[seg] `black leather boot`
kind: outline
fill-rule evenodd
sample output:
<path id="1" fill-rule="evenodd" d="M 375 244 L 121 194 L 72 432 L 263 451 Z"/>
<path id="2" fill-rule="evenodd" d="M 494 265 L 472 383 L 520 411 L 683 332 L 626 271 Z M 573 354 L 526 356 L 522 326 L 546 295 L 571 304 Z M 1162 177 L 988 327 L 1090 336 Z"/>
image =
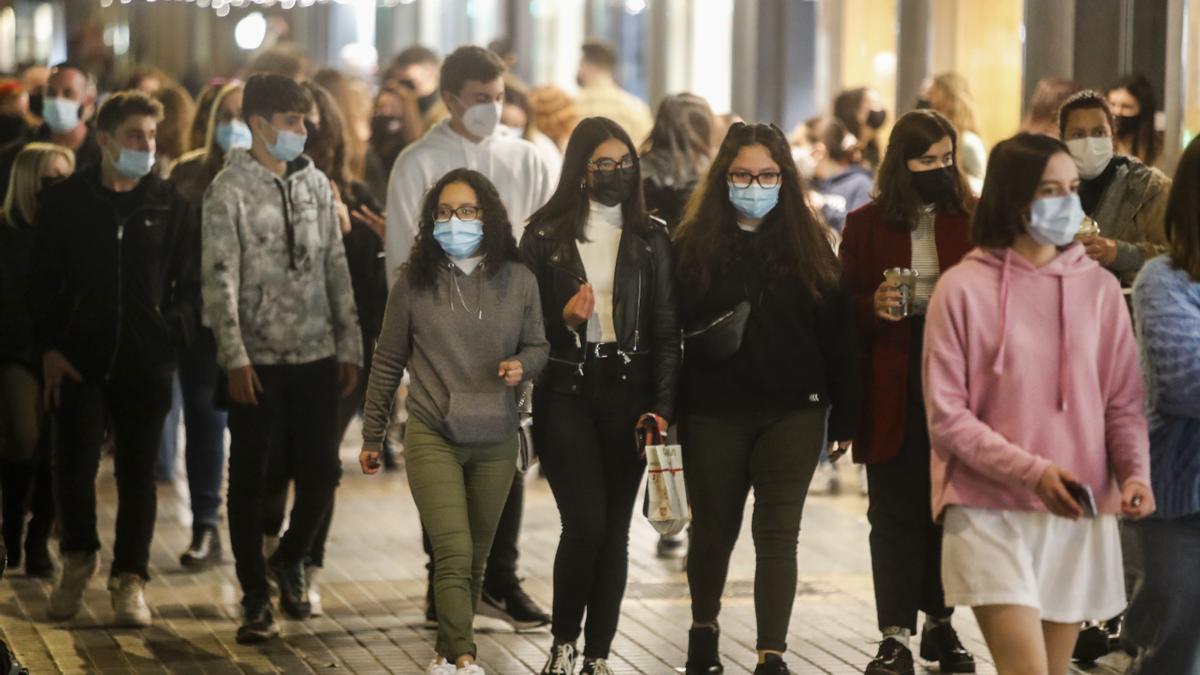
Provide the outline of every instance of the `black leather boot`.
<path id="1" fill-rule="evenodd" d="M 689 629 L 687 662 L 685 668 L 685 675 L 716 675 L 724 672 L 723 666 L 720 661 L 719 650 L 719 627 L 697 627 Z"/>

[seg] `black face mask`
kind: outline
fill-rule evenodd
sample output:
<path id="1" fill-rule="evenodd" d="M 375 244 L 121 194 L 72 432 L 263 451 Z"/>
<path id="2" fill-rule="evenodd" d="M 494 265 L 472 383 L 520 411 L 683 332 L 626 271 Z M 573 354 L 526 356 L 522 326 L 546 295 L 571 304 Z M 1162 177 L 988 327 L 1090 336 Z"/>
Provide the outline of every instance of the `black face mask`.
<path id="1" fill-rule="evenodd" d="M 371 125 L 371 137 L 372 141 L 391 141 L 401 134 L 404 128 L 403 118 L 396 116 L 380 115 L 376 115 L 372 118 Z"/>
<path id="2" fill-rule="evenodd" d="M 882 127 L 887 118 L 887 114 L 886 110 L 871 110 L 866 119 L 866 125 L 873 129 L 878 129 Z"/>
<path id="3" fill-rule="evenodd" d="M 39 117 L 42 115 L 44 98 L 44 94 L 39 93 L 35 94 L 29 94 L 29 104 L 31 113 Z"/>
<path id="4" fill-rule="evenodd" d="M 627 169 L 618 169 L 608 172 L 600 171 L 590 173 L 589 188 L 589 195 L 591 199 L 605 206 L 611 207 L 625 202 L 634 192 L 636 180 L 636 169 L 632 167 Z"/>
<path id="5" fill-rule="evenodd" d="M 1140 116 L 1115 115 L 1117 134 L 1119 136 L 1130 136 L 1136 134 L 1140 125 Z"/>
<path id="6" fill-rule="evenodd" d="M 418 99 L 418 106 L 422 115 L 426 114 L 435 104 L 439 98 L 438 92 L 435 92 Z"/>
<path id="7" fill-rule="evenodd" d="M 919 172 L 910 172 L 913 185 L 925 204 L 937 204 L 956 196 L 956 168 L 952 166 L 943 168 Z"/>

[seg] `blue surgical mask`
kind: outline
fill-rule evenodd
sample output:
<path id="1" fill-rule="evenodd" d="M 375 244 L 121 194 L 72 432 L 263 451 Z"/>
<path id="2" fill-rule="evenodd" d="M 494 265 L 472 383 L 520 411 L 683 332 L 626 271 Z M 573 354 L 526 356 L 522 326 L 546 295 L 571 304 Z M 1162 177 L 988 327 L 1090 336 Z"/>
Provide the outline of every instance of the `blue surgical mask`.
<path id="1" fill-rule="evenodd" d="M 150 173 L 155 163 L 155 153 L 135 150 L 122 147 L 114 163 L 116 171 L 123 177 L 134 179 L 139 179 Z"/>
<path id="2" fill-rule="evenodd" d="M 80 103 L 63 97 L 49 97 L 44 99 L 42 109 L 42 117 L 52 132 L 62 134 L 74 129 L 80 124 Z"/>
<path id="3" fill-rule="evenodd" d="M 275 142 L 267 145 L 268 152 L 279 161 L 290 162 L 296 159 L 303 153 L 307 139 L 307 135 L 284 130 L 277 130 L 277 138 Z"/>
<path id="4" fill-rule="evenodd" d="M 442 223 L 435 223 L 433 233 L 435 239 L 449 257 L 459 259 L 470 257 L 478 251 L 483 239 L 483 224 L 480 220 L 464 221 L 454 215 L 449 221 Z"/>
<path id="5" fill-rule="evenodd" d="M 218 124 L 216 131 L 216 141 L 222 152 L 226 153 L 235 148 L 251 148 L 253 137 L 250 128 L 240 120 L 232 120 L 231 122 Z"/>
<path id="6" fill-rule="evenodd" d="M 744 217 L 752 219 L 762 219 L 775 207 L 779 199 L 780 189 L 779 185 L 772 188 L 764 188 L 755 182 L 744 188 L 740 188 L 729 184 L 729 198 L 736 211 Z"/>
<path id="7" fill-rule="evenodd" d="M 1085 217 L 1078 194 L 1068 194 L 1060 197 L 1047 197 L 1035 200 L 1031 207 L 1031 214 L 1028 232 L 1032 238 L 1044 245 L 1065 246 L 1074 240 Z"/>

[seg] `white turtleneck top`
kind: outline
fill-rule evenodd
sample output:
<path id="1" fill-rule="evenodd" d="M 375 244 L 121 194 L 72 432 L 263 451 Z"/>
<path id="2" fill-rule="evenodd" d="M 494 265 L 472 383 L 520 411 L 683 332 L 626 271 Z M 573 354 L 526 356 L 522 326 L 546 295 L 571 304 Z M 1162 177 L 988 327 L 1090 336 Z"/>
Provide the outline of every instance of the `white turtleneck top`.
<path id="1" fill-rule="evenodd" d="M 578 248 L 587 278 L 595 296 L 594 312 L 587 325 L 587 342 L 615 342 L 617 339 L 613 317 L 613 301 L 615 269 L 623 221 L 621 205 L 609 207 L 590 200 L 589 216 L 585 231 L 587 242 L 578 242 Z"/>

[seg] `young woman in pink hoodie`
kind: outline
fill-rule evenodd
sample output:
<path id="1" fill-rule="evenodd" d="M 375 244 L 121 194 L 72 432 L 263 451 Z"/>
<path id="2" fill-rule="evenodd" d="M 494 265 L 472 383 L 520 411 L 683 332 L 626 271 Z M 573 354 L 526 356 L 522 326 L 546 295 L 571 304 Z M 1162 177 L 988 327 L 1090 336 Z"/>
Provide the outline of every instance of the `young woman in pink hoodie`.
<path id="1" fill-rule="evenodd" d="M 1000 674 L 1065 674 L 1081 620 L 1116 614 L 1124 608 L 1125 596 L 1116 513 L 1137 519 L 1153 512 L 1142 379 L 1130 320 L 1117 280 L 1092 260 L 1074 239 L 1084 215 L 1077 194 L 1079 174 L 1064 144 L 1050 137 L 1022 134 L 999 144 L 991 154 L 984 188 L 972 222 L 972 240 L 979 247 L 941 277 L 928 309 L 924 353 L 925 393 L 933 452 L 931 462 L 933 513 L 944 525 L 942 575 L 948 604 L 973 607 Z"/>

